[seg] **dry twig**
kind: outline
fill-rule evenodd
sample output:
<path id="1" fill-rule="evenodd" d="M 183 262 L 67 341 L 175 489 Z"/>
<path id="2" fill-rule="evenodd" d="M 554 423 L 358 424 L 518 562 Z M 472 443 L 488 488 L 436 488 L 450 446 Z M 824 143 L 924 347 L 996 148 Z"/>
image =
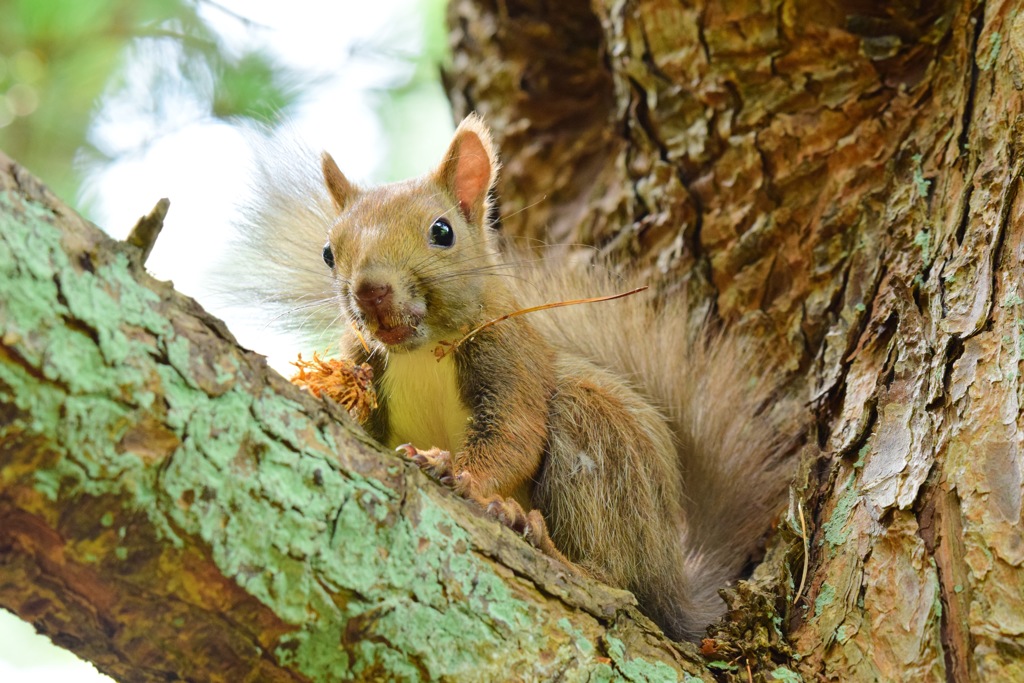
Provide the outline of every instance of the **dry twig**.
<path id="1" fill-rule="evenodd" d="M 627 292 L 606 296 L 549 303 L 515 311 L 485 322 L 472 330 L 454 342 L 441 341 L 434 351 L 436 357 L 439 361 L 449 354 L 454 352 L 458 347 L 486 328 L 514 317 L 543 310 L 573 305 L 602 302 L 622 298 L 645 291 L 649 287 L 643 286 Z"/>

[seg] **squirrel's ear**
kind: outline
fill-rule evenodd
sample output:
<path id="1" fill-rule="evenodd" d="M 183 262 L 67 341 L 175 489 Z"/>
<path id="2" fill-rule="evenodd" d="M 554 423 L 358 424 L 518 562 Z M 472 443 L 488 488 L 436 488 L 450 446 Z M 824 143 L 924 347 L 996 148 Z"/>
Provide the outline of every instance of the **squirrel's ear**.
<path id="1" fill-rule="evenodd" d="M 483 224 L 486 218 L 488 203 L 488 194 L 496 178 L 498 165 L 490 133 L 483 120 L 473 112 L 460 123 L 440 165 L 434 175 L 436 180 L 451 191 L 458 202 L 461 213 L 470 224 Z"/>
<path id="2" fill-rule="evenodd" d="M 334 206 L 339 212 L 343 210 L 354 192 L 352 185 L 344 175 L 330 154 L 325 151 L 321 156 L 322 168 L 325 184 Z"/>

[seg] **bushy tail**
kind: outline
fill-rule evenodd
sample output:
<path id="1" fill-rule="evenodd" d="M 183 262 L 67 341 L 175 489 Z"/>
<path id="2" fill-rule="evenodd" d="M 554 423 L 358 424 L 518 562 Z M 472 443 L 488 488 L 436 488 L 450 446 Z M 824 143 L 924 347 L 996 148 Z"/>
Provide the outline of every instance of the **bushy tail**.
<path id="1" fill-rule="evenodd" d="M 339 309 L 333 278 L 321 255 L 335 212 L 324 187 L 318 155 L 288 136 L 256 130 L 247 135 L 253 157 L 247 203 L 241 209 L 235 232 L 235 241 L 211 282 L 222 304 L 245 311 L 257 311 L 267 318 L 264 322 L 275 328 L 295 332 L 308 342 L 320 337 L 328 327 L 338 326 Z"/>
<path id="2" fill-rule="evenodd" d="M 682 293 L 657 302 L 646 292 L 620 300 L 562 308 L 535 314 L 532 320 L 555 345 L 632 379 L 637 390 L 662 409 L 677 440 L 679 469 L 684 491 L 682 531 L 690 606 L 688 622 L 700 629 L 721 615 L 725 606 L 717 591 L 739 575 L 759 546 L 777 513 L 783 507 L 794 468 L 792 427 L 783 430 L 771 402 L 771 374 L 756 346 L 727 330 L 710 331 L 705 316 L 691 309 Z M 628 290 L 641 283 L 611 276 L 598 267 L 538 274 L 519 286 L 523 305 L 533 305 L 555 293 L 561 298 L 579 298 Z"/>

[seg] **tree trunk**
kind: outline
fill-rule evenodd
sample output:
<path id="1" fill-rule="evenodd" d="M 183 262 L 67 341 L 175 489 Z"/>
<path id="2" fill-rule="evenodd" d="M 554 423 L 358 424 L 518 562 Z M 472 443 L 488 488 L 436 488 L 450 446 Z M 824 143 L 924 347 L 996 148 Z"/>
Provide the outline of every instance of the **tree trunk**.
<path id="1" fill-rule="evenodd" d="M 454 66 L 447 78 L 458 115 L 475 108 L 493 124 L 505 159 L 499 191 L 507 234 L 592 245 L 614 259 L 638 261 L 667 291 L 680 285 L 706 297 L 720 316 L 768 337 L 778 350 L 781 393 L 808 407 L 821 453 L 801 482 L 811 559 L 806 590 L 785 627 L 806 680 L 1024 680 L 1024 539 L 1022 533 L 1021 359 L 1024 352 L 1024 193 L 1020 193 L 1024 155 L 1024 2 L 813 0 L 600 0 L 551 3 L 532 0 L 452 0 Z"/>

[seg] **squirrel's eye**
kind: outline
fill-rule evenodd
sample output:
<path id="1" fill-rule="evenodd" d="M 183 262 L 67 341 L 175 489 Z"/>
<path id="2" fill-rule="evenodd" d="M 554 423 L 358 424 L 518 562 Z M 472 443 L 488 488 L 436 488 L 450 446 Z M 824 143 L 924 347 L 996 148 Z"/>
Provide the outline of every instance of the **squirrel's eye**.
<path id="1" fill-rule="evenodd" d="M 328 267 L 333 269 L 335 265 L 335 262 L 333 254 L 330 243 L 326 243 L 322 251 L 322 256 L 325 263 Z"/>
<path id="2" fill-rule="evenodd" d="M 430 226 L 429 233 L 429 242 L 431 245 L 445 248 L 451 247 L 454 243 L 455 239 L 455 233 L 449 222 L 443 218 L 439 218 Z"/>

